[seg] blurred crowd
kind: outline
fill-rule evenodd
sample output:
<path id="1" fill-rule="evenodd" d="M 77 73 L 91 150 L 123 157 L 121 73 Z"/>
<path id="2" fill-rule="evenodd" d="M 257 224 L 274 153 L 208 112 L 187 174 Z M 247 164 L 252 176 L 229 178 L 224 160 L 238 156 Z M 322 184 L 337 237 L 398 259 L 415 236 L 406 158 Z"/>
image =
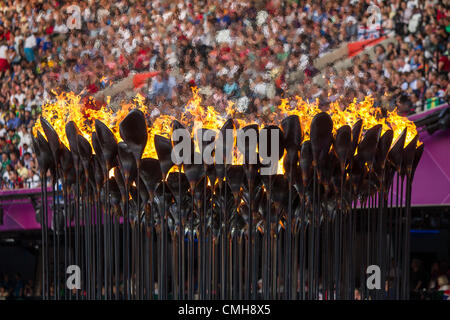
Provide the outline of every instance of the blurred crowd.
<path id="1" fill-rule="evenodd" d="M 413 300 L 450 300 L 450 274 L 449 261 L 432 262 L 430 270 L 426 271 L 424 261 L 417 259 L 412 259 L 410 274 L 410 298 Z M 41 293 L 38 285 L 32 280 L 25 280 L 18 272 L 13 276 L 9 274 L 0 274 L 0 300 L 27 300 L 40 298 Z M 395 295 L 392 278 L 386 282 L 385 291 L 386 294 L 385 299 L 394 299 Z M 50 299 L 54 298 L 54 287 L 52 282 L 49 287 L 50 295 Z M 355 289 L 355 300 L 361 300 L 360 290 Z M 61 292 L 61 296 L 64 296 L 63 287 L 64 283 L 60 283 Z M 158 288 L 156 283 L 155 290 L 155 299 L 157 299 Z M 120 293 L 122 296 L 124 286 L 120 283 Z M 76 294 L 76 289 L 71 293 L 75 299 Z M 83 291 L 78 293 L 83 296 Z M 115 285 L 113 291 L 115 294 Z M 259 285 L 262 285 L 260 280 Z"/>
<path id="2" fill-rule="evenodd" d="M 329 103 L 339 99 L 345 105 L 356 99 L 361 100 L 367 95 L 372 95 L 377 106 L 388 109 L 398 106 L 402 114 L 418 112 L 448 101 L 450 64 L 448 35 L 450 31 L 450 19 L 446 0 L 405 1 L 349 0 L 325 1 L 297 0 L 236 1 L 228 0 L 121 0 L 117 1 L 99 0 L 72 1 L 54 0 L 0 0 L 0 116 L 1 188 L 8 189 L 37 186 L 36 157 L 30 148 L 31 140 L 30 131 L 44 101 L 53 99 L 56 93 L 63 91 L 92 95 L 135 72 L 159 71 L 158 75 L 138 89 L 153 107 L 153 117 L 165 112 L 179 116 L 192 93 L 191 86 L 198 86 L 204 105 L 212 105 L 223 112 L 232 100 L 236 111 L 250 117 L 270 117 L 283 98 L 299 96 L 305 100 L 318 101 L 320 107 L 326 109 Z M 395 37 L 395 41 L 387 46 L 377 45 L 375 60 L 364 54 L 354 57 L 349 68 L 337 71 L 332 64 L 325 69 L 326 85 L 320 86 L 313 79 L 319 72 L 313 62 L 346 42 L 377 38 L 382 36 Z"/>
<path id="3" fill-rule="evenodd" d="M 12 276 L 9 274 L 0 274 L 0 301 L 5 300 L 33 299 L 36 295 L 34 282 L 31 280 L 25 281 L 22 277 L 20 273 L 17 273 Z"/>

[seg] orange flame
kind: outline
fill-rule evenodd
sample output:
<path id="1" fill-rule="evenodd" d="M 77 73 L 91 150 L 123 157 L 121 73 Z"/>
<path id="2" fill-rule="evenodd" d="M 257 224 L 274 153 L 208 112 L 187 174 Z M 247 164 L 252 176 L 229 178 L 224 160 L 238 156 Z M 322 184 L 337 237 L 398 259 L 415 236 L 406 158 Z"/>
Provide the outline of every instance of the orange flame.
<path id="1" fill-rule="evenodd" d="M 56 101 L 52 103 L 48 102 L 43 105 L 42 114 L 51 124 L 58 134 L 62 142 L 69 148 L 68 141 L 65 132 L 65 126 L 67 122 L 74 121 L 86 139 L 91 143 L 91 135 L 94 130 L 94 120 L 98 119 L 107 125 L 115 136 L 118 142 L 122 140 L 119 133 L 119 124 L 133 108 L 137 108 L 143 112 L 149 120 L 153 108 L 145 105 L 143 96 L 138 95 L 129 103 L 123 104 L 115 113 L 109 105 L 109 98 L 105 106 L 95 107 L 86 107 L 80 96 L 70 92 L 57 95 Z M 361 102 L 357 103 L 356 99 L 349 105 L 344 110 L 338 101 L 331 104 L 328 112 L 333 120 L 334 132 L 340 127 L 345 124 L 353 126 L 359 119 L 363 119 L 363 131 L 367 130 L 377 124 L 382 124 L 382 133 L 390 129 L 394 131 L 394 142 L 402 132 L 407 127 L 407 138 L 404 145 L 409 143 L 417 133 L 414 123 L 403 117 L 398 115 L 396 111 L 388 112 L 384 118 L 380 109 L 373 107 L 373 98 L 369 95 Z M 179 120 L 192 134 L 196 134 L 197 130 L 201 128 L 206 128 L 216 131 L 223 126 L 227 119 L 234 116 L 235 112 L 231 101 L 223 115 L 213 106 L 202 107 L 202 101 L 197 88 L 192 88 L 193 95 L 186 105 L 183 114 Z M 321 111 L 318 105 L 318 101 L 313 102 L 305 101 L 296 95 L 294 103 L 290 104 L 288 99 L 282 99 L 274 118 L 275 124 L 279 124 L 284 117 L 291 115 L 297 115 L 300 120 L 305 140 L 309 139 L 309 129 L 313 117 Z M 171 125 L 176 116 L 160 114 L 148 126 L 148 138 L 143 157 L 157 158 L 154 142 L 154 135 L 161 135 L 169 138 L 171 134 Z M 233 157 L 233 164 L 243 164 L 243 156 L 235 150 Z M 241 128 L 253 122 L 242 119 L 236 119 L 237 126 Z M 38 130 L 43 131 L 39 119 L 32 130 L 35 136 Z M 282 158 L 279 162 L 278 173 L 283 173 Z"/>

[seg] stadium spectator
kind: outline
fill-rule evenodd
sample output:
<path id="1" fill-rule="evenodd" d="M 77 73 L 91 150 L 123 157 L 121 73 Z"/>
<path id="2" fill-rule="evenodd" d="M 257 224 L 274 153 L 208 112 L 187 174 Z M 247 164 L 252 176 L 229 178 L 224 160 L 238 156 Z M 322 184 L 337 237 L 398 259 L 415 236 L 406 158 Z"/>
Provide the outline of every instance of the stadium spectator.
<path id="1" fill-rule="evenodd" d="M 387 109 L 397 105 L 403 114 L 421 111 L 448 101 L 449 85 L 449 13 L 442 1 L 353 1 L 345 0 L 320 2 L 308 0 L 276 1 L 187 1 L 175 0 L 169 2 L 136 0 L 56 1 L 2 1 L 0 10 L 0 147 L 10 160 L 12 153 L 16 153 L 21 161 L 30 150 L 31 140 L 30 131 L 41 110 L 41 104 L 63 90 L 84 94 L 93 94 L 128 76 L 131 72 L 164 71 L 139 90 L 148 96 L 148 104 L 154 106 L 153 117 L 166 112 L 178 117 L 191 95 L 190 86 L 198 86 L 204 102 L 224 112 L 231 99 L 237 112 L 256 119 L 251 113 L 258 112 L 259 117 L 270 119 L 281 97 L 293 97 L 297 95 L 310 100 L 319 100 L 319 107 L 326 109 L 329 103 L 341 99 L 343 105 L 370 94 L 374 99 L 375 105 Z M 319 86 L 314 77 L 321 77 L 313 62 L 345 42 L 377 38 L 383 35 L 396 38 L 386 46 L 378 45 L 374 59 L 364 54 L 353 58 L 351 67 L 338 70 L 331 64 L 323 70 L 327 82 Z M 13 175 L 23 180 L 24 185 L 36 175 L 32 171 L 25 180 L 24 170 L 16 164 L 12 166 Z M 378 6 L 382 21 L 373 20 L 371 4 Z M 74 4 L 79 6 L 81 14 L 67 9 Z M 3 181 L 2 187 L 18 185 Z M 5 172 L 2 160 L 2 176 L 9 177 Z M 122 93 L 117 99 L 126 97 Z"/>
<path id="2" fill-rule="evenodd" d="M 9 292 L 4 288 L 6 287 L 0 286 L 0 300 L 6 300 L 9 296 Z"/>

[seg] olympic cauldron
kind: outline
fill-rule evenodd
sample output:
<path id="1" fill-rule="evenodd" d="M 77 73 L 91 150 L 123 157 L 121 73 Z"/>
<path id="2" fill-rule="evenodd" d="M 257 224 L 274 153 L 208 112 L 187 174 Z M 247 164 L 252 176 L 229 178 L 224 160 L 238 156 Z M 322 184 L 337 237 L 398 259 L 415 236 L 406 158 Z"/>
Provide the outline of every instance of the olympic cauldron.
<path id="1" fill-rule="evenodd" d="M 200 107 L 199 92 L 195 91 L 180 120 L 165 115 L 150 121 L 142 98 L 116 112 L 105 107 L 85 109 L 76 95 L 59 96 L 57 103 L 44 105 L 43 115 L 35 126 L 33 144 L 39 164 L 42 183 L 42 207 L 39 219 L 42 226 L 42 294 L 44 299 L 353 299 L 404 299 L 409 297 L 409 267 L 411 208 L 411 184 L 424 147 L 419 141 L 414 124 L 392 112 L 383 116 L 372 104 L 370 97 L 359 104 L 355 102 L 343 110 L 333 103 L 327 112 L 321 112 L 318 106 L 297 98 L 297 105 L 291 106 L 283 99 L 273 123 L 258 125 L 234 116 L 229 108 L 228 118 L 222 118 L 213 107 Z M 212 162 L 189 162 L 192 156 L 184 154 L 174 162 L 173 151 L 179 143 L 172 134 L 176 130 L 191 136 L 192 155 L 208 147 L 220 148 L 221 156 Z M 68 266 L 79 266 L 81 280 L 70 289 Z M 379 266 L 381 280 L 368 287 L 366 280 L 373 265 Z M 278 169 L 262 174 L 269 154 L 277 154 Z M 246 140 L 239 146 L 239 132 L 256 132 L 256 146 Z M 275 133 L 276 139 L 262 145 L 260 136 Z M 52 203 L 48 204 L 48 182 L 51 186 Z M 256 153 L 256 161 L 249 161 L 252 153 Z"/>

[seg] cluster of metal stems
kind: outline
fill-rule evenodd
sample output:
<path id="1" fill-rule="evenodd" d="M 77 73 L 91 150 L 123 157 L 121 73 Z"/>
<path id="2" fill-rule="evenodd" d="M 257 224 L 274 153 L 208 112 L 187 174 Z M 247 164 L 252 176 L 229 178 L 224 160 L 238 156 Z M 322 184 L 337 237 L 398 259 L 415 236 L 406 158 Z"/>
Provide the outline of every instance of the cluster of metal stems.
<path id="1" fill-rule="evenodd" d="M 380 124 L 363 132 L 361 120 L 351 127 L 346 124 L 333 133 L 333 123 L 327 112 L 319 113 L 312 119 L 309 139 L 305 140 L 298 116 L 292 115 L 283 120 L 280 127 L 273 125 L 259 129 L 257 125 L 246 126 L 243 130 L 279 130 L 279 143 L 268 147 L 277 147 L 283 159 L 284 174 L 260 175 L 261 164 L 246 164 L 249 155 L 244 151 L 244 165 L 173 164 L 171 154 L 175 141 L 155 134 L 154 141 L 158 159 L 141 158 L 148 138 L 146 120 L 142 112 L 136 109 L 130 112 L 120 124 L 120 134 L 123 141 L 118 143 L 109 128 L 97 119 L 90 143 L 79 131 L 74 122 L 67 122 L 66 133 L 70 149 L 64 145 L 48 121 L 41 119 L 44 135 L 39 131 L 32 141 L 40 165 L 42 184 L 42 208 L 41 213 L 43 253 L 42 293 L 44 299 L 49 299 L 49 286 L 53 283 L 56 299 L 355 299 L 355 287 L 364 299 L 408 298 L 410 224 L 411 218 L 411 185 L 414 173 L 423 151 L 423 144 L 417 147 L 417 135 L 405 147 L 406 130 L 393 142 L 393 130 L 383 132 Z M 82 271 L 81 290 L 69 291 L 65 285 L 66 274 L 62 267 L 79 265 Z M 380 290 L 369 290 L 366 286 L 366 267 L 374 263 L 381 268 L 382 286 Z M 50 218 L 47 189 L 48 171 L 52 187 L 53 228 L 49 223 Z M 219 130 L 235 129 L 235 124 L 231 118 Z M 173 129 L 185 129 L 179 122 L 173 121 Z M 58 180 L 62 185 L 61 191 L 57 189 Z M 202 144 L 215 143 L 213 139 Z"/>

